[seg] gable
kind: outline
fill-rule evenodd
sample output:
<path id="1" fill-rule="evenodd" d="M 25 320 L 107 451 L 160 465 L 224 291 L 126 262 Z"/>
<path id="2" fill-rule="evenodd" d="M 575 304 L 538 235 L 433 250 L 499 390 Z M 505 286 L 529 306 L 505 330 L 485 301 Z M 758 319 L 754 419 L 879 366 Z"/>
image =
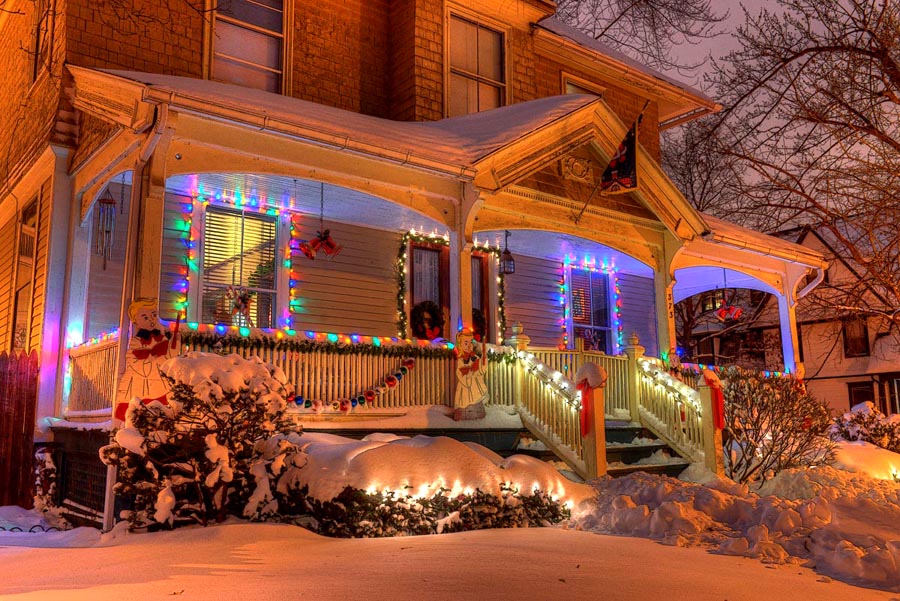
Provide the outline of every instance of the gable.
<path id="1" fill-rule="evenodd" d="M 546 166 L 520 181 L 518 185 L 546 194 L 569 199 L 582 206 L 606 209 L 642 218 L 657 221 L 656 215 L 631 193 L 608 195 L 599 193 L 597 186 L 601 176 L 606 167 L 606 163 L 591 144 L 585 144 Z"/>

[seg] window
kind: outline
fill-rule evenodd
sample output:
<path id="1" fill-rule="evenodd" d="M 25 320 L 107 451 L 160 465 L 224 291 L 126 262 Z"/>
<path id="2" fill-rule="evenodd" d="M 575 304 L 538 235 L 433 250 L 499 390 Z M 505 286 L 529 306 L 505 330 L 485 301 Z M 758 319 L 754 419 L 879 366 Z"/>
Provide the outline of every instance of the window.
<path id="1" fill-rule="evenodd" d="M 802 324 L 798 323 L 796 327 L 797 335 L 798 348 L 797 349 L 798 357 L 800 362 L 805 362 L 804 354 L 804 350 L 803 331 Z"/>
<path id="2" fill-rule="evenodd" d="M 284 11 L 283 0 L 219 0 L 215 13 L 212 41 L 212 79 L 277 93 L 281 93 L 284 70 Z"/>
<path id="3" fill-rule="evenodd" d="M 465 19 L 451 15 L 449 37 L 450 57 L 449 106 L 448 113 L 450 117 L 468 114 L 500 107 L 505 103 L 504 42 L 502 33 Z"/>
<path id="4" fill-rule="evenodd" d="M 867 323 L 864 318 L 860 319 L 853 319 L 842 322 L 844 353 L 844 357 L 861 357 L 870 355 Z"/>
<path id="5" fill-rule="evenodd" d="M 703 312 L 714 311 L 725 305 L 725 291 L 722 289 L 716 289 L 716 290 L 705 293 L 702 298 L 702 308 Z"/>
<path id="6" fill-rule="evenodd" d="M 16 279 L 12 351 L 17 352 L 29 350 L 30 334 L 30 321 L 32 305 L 32 297 L 37 219 L 37 210 L 38 204 L 35 199 L 22 212 L 19 225 Z"/>
<path id="7" fill-rule="evenodd" d="M 609 352 L 612 340 L 610 322 L 609 282 L 606 274 L 573 268 L 570 272 L 571 307 L 571 316 L 574 336 L 583 340 L 585 349 Z"/>
<path id="8" fill-rule="evenodd" d="M 472 303 L 472 326 L 476 336 L 487 342 L 492 342 L 493 333 L 494 329 L 488 318 L 490 309 L 488 298 L 487 273 L 487 257 L 481 254 L 472 254 L 471 259 L 471 281 Z"/>
<path id="9" fill-rule="evenodd" d="M 51 57 L 51 28 L 53 12 L 53 3 L 49 0 L 36 0 L 33 5 L 35 10 L 34 19 L 34 28 L 32 42 L 32 81 L 36 81 L 42 70 L 49 68 Z"/>
<path id="10" fill-rule="evenodd" d="M 448 274 L 449 266 L 449 249 L 445 247 L 414 244 L 411 248 L 410 257 L 411 277 L 410 294 L 412 302 L 410 320 L 412 335 L 417 338 L 428 339 L 446 335 L 446 327 L 441 328 L 435 319 L 446 320 L 449 304 Z M 439 316 L 431 315 L 435 311 L 440 312 Z M 437 328 L 436 336 L 433 328 Z"/>
<path id="11" fill-rule="evenodd" d="M 888 380 L 886 384 L 887 390 L 887 402 L 888 404 L 885 413 L 890 414 L 900 413 L 900 379 L 894 378 Z"/>
<path id="12" fill-rule="evenodd" d="M 205 212 L 202 255 L 200 318 L 202 322 L 261 328 L 274 326 L 276 291 L 276 222 L 274 217 L 210 207 Z"/>
<path id="13" fill-rule="evenodd" d="M 563 76 L 564 94 L 586 94 L 601 97 L 603 96 L 603 88 L 597 86 L 589 82 L 566 75 Z"/>
<path id="14" fill-rule="evenodd" d="M 875 402 L 874 383 L 872 382 L 857 382 L 855 383 L 847 383 L 850 406 L 851 408 L 858 404 L 866 402 Z"/>

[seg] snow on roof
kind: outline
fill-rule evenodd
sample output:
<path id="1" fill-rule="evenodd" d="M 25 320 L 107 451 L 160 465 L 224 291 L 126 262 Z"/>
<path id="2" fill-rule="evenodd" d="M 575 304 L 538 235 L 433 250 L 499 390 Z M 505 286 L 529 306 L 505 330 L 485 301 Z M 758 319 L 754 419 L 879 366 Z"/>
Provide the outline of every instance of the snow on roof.
<path id="1" fill-rule="evenodd" d="M 389 120 L 273 93 L 214 81 L 175 76 L 115 70 L 103 70 L 109 74 L 147 85 L 174 106 L 195 104 L 213 115 L 219 108 L 251 113 L 255 116 L 291 124 L 334 138 L 335 143 L 352 140 L 374 147 L 386 148 L 401 154 L 429 157 L 434 160 L 466 167 L 510 143 L 597 100 L 590 95 L 568 95 L 543 98 L 478 113 L 430 122 L 406 122 Z"/>
<path id="2" fill-rule="evenodd" d="M 777 237 L 752 230 L 710 215 L 706 213 L 702 213 L 703 218 L 710 227 L 711 235 L 713 241 L 751 250 L 759 253 L 772 255 L 798 262 L 813 267 L 826 267 L 825 258 L 819 253 L 809 248 Z"/>
<path id="3" fill-rule="evenodd" d="M 659 80 L 707 103 L 715 104 L 714 100 L 698 89 L 672 78 L 663 73 L 645 65 L 583 32 L 563 22 L 555 16 L 550 16 L 539 21 L 536 25 L 540 28 L 562 37 L 566 38 L 582 47 L 613 59 L 643 74 Z"/>

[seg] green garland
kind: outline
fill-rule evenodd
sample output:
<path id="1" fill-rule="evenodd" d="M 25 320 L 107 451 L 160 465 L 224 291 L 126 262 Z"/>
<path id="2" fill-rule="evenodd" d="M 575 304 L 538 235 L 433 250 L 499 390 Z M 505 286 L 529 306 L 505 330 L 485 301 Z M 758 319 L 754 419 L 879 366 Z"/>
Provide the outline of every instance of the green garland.
<path id="1" fill-rule="evenodd" d="M 298 340 L 294 338 L 248 337 L 230 335 L 220 336 L 216 334 L 202 333 L 188 330 L 181 334 L 183 344 L 201 347 L 212 348 L 220 342 L 223 347 L 258 349 L 273 349 L 277 351 L 286 351 L 306 353 L 319 352 L 341 355 L 365 355 L 393 357 L 436 358 L 448 358 L 454 356 L 453 350 L 445 347 L 424 346 L 409 344 L 376 345 L 369 343 L 354 343 L 350 344 L 313 340 Z"/>
<path id="2" fill-rule="evenodd" d="M 406 268 L 408 256 L 408 246 L 410 242 L 449 245 L 449 241 L 441 237 L 426 235 L 407 231 L 402 235 L 398 251 L 396 267 L 397 279 L 397 307 L 398 317 L 397 321 L 398 335 L 403 338 L 407 338 L 409 326 L 405 301 L 406 301 L 407 287 Z M 505 335 L 507 319 L 505 307 L 505 296 L 506 292 L 505 279 L 505 274 L 499 273 L 497 288 L 498 322 L 501 340 Z M 499 248 L 477 246 L 475 250 L 493 255 L 499 259 L 501 252 Z"/>

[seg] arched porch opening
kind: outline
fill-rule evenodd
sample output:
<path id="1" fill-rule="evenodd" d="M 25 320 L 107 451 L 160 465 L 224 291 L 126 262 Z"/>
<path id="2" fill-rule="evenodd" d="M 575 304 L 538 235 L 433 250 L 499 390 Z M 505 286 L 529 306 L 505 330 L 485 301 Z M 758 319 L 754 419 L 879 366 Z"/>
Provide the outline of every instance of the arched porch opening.
<path id="1" fill-rule="evenodd" d="M 721 366 L 735 365 L 750 369 L 779 371 L 785 368 L 785 357 L 793 356 L 786 352 L 779 314 L 779 301 L 784 295 L 771 284 L 744 270 L 710 265 L 689 267 L 675 270 L 675 283 L 673 293 L 678 354 L 683 362 Z"/>
<path id="2" fill-rule="evenodd" d="M 621 353 L 630 333 L 636 333 L 650 355 L 658 352 L 658 324 L 654 291 L 654 273 L 652 268 L 622 251 L 586 238 L 564 233 L 531 229 L 510 229 L 509 248 L 516 262 L 515 274 L 505 276 L 504 306 L 508 325 L 521 321 L 533 345 L 565 349 L 582 348 L 613 354 Z M 484 240 L 493 246 L 504 248 L 505 230 L 476 231 L 475 238 L 479 243 Z"/>

